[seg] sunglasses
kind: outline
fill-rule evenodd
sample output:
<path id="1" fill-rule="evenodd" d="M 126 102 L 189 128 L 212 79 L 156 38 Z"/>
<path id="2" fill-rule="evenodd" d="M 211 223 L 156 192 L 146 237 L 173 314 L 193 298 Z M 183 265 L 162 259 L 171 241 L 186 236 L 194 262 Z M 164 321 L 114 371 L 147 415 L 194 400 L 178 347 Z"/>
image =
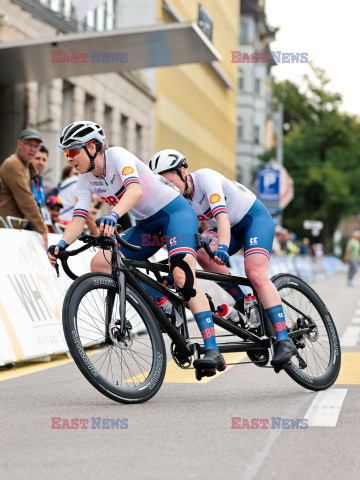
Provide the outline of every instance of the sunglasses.
<path id="1" fill-rule="evenodd" d="M 79 145 L 76 147 L 74 147 L 64 152 L 64 155 L 68 158 L 73 158 L 80 153 L 81 149 L 85 146 L 91 143 L 93 143 L 93 139 L 92 141 Z"/>

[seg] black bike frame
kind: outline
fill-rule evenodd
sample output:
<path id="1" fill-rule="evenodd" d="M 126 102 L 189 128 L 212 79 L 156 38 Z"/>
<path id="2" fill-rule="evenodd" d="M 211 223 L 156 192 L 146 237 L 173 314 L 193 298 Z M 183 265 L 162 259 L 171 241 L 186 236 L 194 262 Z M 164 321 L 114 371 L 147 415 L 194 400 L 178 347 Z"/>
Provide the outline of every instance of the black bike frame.
<path id="1" fill-rule="evenodd" d="M 187 356 L 193 355 L 190 349 L 190 340 L 188 332 L 184 306 L 183 301 L 180 296 L 170 290 L 163 285 L 147 275 L 136 269 L 139 268 L 145 269 L 148 271 L 169 273 L 169 269 L 168 265 L 160 263 L 152 263 L 144 261 L 121 259 L 125 267 L 123 271 L 127 282 L 133 287 L 141 291 L 141 295 L 148 299 L 148 304 L 158 321 L 162 329 L 166 332 L 177 347 L 180 353 Z M 232 323 L 213 313 L 213 319 L 214 323 L 231 333 L 245 340 L 237 343 L 218 343 L 219 350 L 222 352 L 233 352 L 260 351 L 270 347 L 270 342 L 269 337 L 271 333 L 265 332 L 264 326 L 266 326 L 264 311 L 260 307 L 262 322 L 261 327 L 260 336 L 250 332 Z M 156 304 L 144 287 L 138 282 L 143 282 L 168 298 L 179 309 L 180 307 L 183 314 L 184 328 L 183 335 L 178 331 L 165 314 Z M 254 291 L 254 295 L 257 296 L 256 292 L 248 279 L 244 277 L 232 276 L 210 272 L 196 270 L 196 277 L 204 280 L 219 281 L 251 287 Z M 204 350 L 202 346 L 199 352 L 203 353 Z"/>

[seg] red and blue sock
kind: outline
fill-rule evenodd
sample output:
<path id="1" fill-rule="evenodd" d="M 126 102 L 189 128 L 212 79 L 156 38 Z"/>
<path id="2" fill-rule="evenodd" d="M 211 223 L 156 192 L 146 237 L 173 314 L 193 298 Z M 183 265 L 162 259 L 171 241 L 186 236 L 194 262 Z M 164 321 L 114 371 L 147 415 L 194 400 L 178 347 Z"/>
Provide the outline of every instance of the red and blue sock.
<path id="1" fill-rule="evenodd" d="M 282 305 L 278 305 L 267 309 L 265 311 L 272 324 L 276 334 L 276 341 L 284 340 L 289 339 L 285 318 Z"/>
<path id="2" fill-rule="evenodd" d="M 205 312 L 200 312 L 194 315 L 194 316 L 203 338 L 205 350 L 212 349 L 218 349 L 217 342 L 216 344 L 215 330 L 211 312 L 209 311 L 203 311 Z"/>
<path id="3" fill-rule="evenodd" d="M 243 299 L 246 295 L 244 294 L 239 286 L 231 284 L 224 282 L 217 282 L 220 287 L 233 297 L 235 301 Z"/>

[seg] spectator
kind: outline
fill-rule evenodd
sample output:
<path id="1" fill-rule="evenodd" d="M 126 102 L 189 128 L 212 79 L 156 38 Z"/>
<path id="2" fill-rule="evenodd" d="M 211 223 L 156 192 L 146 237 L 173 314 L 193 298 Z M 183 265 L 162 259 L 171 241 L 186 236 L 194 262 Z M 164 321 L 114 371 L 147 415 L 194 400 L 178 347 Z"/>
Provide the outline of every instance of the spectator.
<path id="1" fill-rule="evenodd" d="M 277 256 L 281 256 L 285 255 L 284 249 L 283 251 L 281 247 L 281 243 L 283 236 L 283 230 L 281 226 L 276 224 L 275 229 L 275 234 L 272 249 L 273 254 Z"/>
<path id="2" fill-rule="evenodd" d="M 300 255 L 310 255 L 311 249 L 310 244 L 310 242 L 309 238 L 305 237 L 302 241 L 300 245 Z"/>
<path id="3" fill-rule="evenodd" d="M 46 204 L 51 220 L 52 225 L 48 225 L 48 229 L 49 233 L 58 233 L 56 232 L 55 231 L 55 224 L 58 223 L 65 225 L 70 222 L 66 221 L 62 221 L 59 216 L 60 216 L 60 209 L 64 207 L 63 206 L 61 199 L 57 196 L 52 196 L 46 200 Z"/>
<path id="4" fill-rule="evenodd" d="M 60 218 L 71 221 L 75 202 L 76 183 L 77 185 L 78 174 L 73 166 L 67 164 L 62 171 L 62 181 L 59 183 L 57 195 L 59 195 L 62 200 L 64 206 L 60 214 Z"/>
<path id="5" fill-rule="evenodd" d="M 0 214 L 5 220 L 7 216 L 26 218 L 30 221 L 32 228 L 39 232 L 42 236 L 44 244 L 47 249 L 47 229 L 30 187 L 29 178 L 34 178 L 37 172 L 32 162 L 38 151 L 41 140 L 40 133 L 33 129 L 25 129 L 21 134 L 17 144 L 17 151 L 5 160 L 0 167 L 0 177 L 3 183 L 3 194 L 0 200 Z"/>
<path id="6" fill-rule="evenodd" d="M 360 231 L 354 231 L 352 237 L 347 244 L 345 251 L 344 258 L 344 262 L 348 262 L 349 268 L 347 278 L 347 282 L 348 286 L 355 287 L 354 278 L 356 273 L 358 269 L 358 265 L 360 250 Z"/>
<path id="7" fill-rule="evenodd" d="M 299 253 L 299 248 L 294 242 L 294 234 L 289 232 L 288 230 L 284 229 L 283 231 L 283 235 L 281 243 L 282 249 L 292 258 L 294 258 L 297 253 Z"/>
<path id="8" fill-rule="evenodd" d="M 42 144 L 34 158 L 33 163 L 38 173 L 33 179 L 32 186 L 32 190 L 36 201 L 38 205 L 43 217 L 46 222 L 50 222 L 50 217 L 47 209 L 45 205 L 45 192 L 42 180 L 43 179 L 42 174 L 46 166 L 48 158 L 48 152 L 47 148 Z"/>
<path id="9" fill-rule="evenodd" d="M 324 254 L 323 245 L 322 243 L 315 243 L 313 246 L 313 253 L 315 258 L 322 258 Z"/>

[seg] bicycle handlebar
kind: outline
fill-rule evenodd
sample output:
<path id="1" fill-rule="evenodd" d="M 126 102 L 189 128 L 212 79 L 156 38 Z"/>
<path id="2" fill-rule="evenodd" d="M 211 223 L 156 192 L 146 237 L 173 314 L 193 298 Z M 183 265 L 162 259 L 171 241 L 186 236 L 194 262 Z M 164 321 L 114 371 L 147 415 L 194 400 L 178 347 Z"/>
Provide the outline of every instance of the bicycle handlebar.
<path id="1" fill-rule="evenodd" d="M 215 256 L 213 251 L 211 250 L 210 245 L 211 241 L 211 237 L 205 237 L 198 233 L 195 234 L 195 235 L 198 248 L 204 248 L 204 249 L 211 259 L 214 259 Z M 228 261 L 225 265 L 230 268 L 230 264 Z"/>
<path id="2" fill-rule="evenodd" d="M 129 250 L 138 252 L 141 251 L 141 247 L 136 245 L 133 245 L 129 243 L 124 239 L 121 237 L 117 230 L 118 229 L 115 229 L 114 234 L 116 239 L 119 244 L 125 248 L 129 249 Z M 99 228 L 100 226 L 100 219 L 96 219 L 95 223 Z M 121 228 L 121 225 L 118 225 L 117 228 Z"/>
<path id="3" fill-rule="evenodd" d="M 108 249 L 115 244 L 115 242 L 128 249 L 137 252 L 141 250 L 140 246 L 130 244 L 120 236 L 115 228 L 114 236 L 106 237 L 101 234 L 97 236 L 82 234 L 78 239 L 86 244 L 77 249 L 68 251 L 64 250 L 60 250 L 56 257 L 52 248 L 50 251 L 54 256 L 60 260 L 63 270 L 72 280 L 76 280 L 78 276 L 74 274 L 68 265 L 68 258 L 76 255 L 88 249 L 93 246 L 96 246 L 104 249 Z M 60 276 L 58 263 L 55 266 L 58 278 Z M 101 224 L 98 218 L 95 222 L 98 227 Z M 121 225 L 116 228 L 121 228 Z"/>
<path id="4" fill-rule="evenodd" d="M 203 237 L 201 234 L 197 233 L 195 235 L 198 248 L 204 248 L 204 249 L 211 259 L 214 259 L 214 252 L 211 250 L 210 245 L 212 239 L 210 238 L 212 237 Z"/>

